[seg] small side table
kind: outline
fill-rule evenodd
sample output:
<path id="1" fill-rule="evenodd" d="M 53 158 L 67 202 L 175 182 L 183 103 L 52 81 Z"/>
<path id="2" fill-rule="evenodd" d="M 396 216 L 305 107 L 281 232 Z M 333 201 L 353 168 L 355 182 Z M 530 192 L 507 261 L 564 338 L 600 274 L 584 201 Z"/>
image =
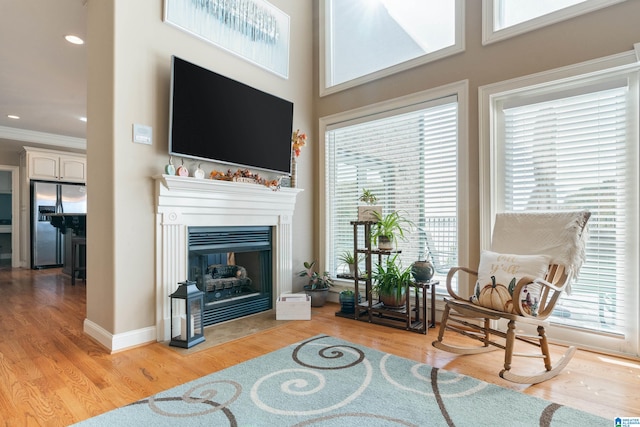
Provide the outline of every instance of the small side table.
<path id="1" fill-rule="evenodd" d="M 432 281 L 427 282 L 415 282 L 415 287 L 422 290 L 422 303 L 425 308 L 427 307 L 427 291 L 431 289 L 430 319 L 430 324 L 425 328 L 435 328 L 436 324 L 435 315 L 436 287 L 440 281 Z M 419 296 L 417 291 L 415 294 L 416 306 L 419 306 Z M 424 318 L 424 322 L 428 321 Z"/>

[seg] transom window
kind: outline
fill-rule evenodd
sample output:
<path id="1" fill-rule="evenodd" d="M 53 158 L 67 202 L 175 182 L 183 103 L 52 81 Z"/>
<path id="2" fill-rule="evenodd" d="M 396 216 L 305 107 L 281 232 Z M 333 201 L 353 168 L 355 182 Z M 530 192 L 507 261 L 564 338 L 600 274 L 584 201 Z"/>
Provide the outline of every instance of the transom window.
<path id="1" fill-rule="evenodd" d="M 519 24 L 551 13 L 579 3 L 583 3 L 587 0 L 537 0 L 534 2 L 527 0 L 498 0 L 494 2 L 494 30 L 499 30 Z"/>
<path id="2" fill-rule="evenodd" d="M 324 49 L 324 65 L 321 69 L 321 95 L 329 93 L 349 87 L 458 52 L 463 50 L 463 0 L 324 0 L 321 5 L 321 24 L 324 34 L 321 38 Z"/>
<path id="3" fill-rule="evenodd" d="M 621 2 L 626 0 L 483 0 L 483 43 L 487 44 L 510 37 L 568 19 L 605 7 Z"/>

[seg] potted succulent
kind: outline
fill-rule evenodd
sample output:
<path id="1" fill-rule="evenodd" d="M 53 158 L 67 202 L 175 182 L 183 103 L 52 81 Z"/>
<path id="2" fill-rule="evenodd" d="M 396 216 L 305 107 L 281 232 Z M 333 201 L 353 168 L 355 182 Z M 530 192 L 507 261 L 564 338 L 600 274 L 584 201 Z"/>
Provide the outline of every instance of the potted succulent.
<path id="1" fill-rule="evenodd" d="M 412 227 L 413 223 L 402 215 L 398 211 L 394 211 L 384 216 L 376 212 L 374 214 L 377 220 L 373 225 L 371 231 L 371 238 L 374 244 L 377 244 L 379 249 L 388 251 L 393 250 L 399 238 L 404 240 L 405 236 L 405 232 Z"/>
<path id="2" fill-rule="evenodd" d="M 360 255 L 355 256 L 352 252 L 347 250 L 338 256 L 338 260 L 342 262 L 343 264 L 348 266 L 350 275 L 355 276 L 356 265 L 357 265 L 361 262 L 362 258 Z"/>
<path id="3" fill-rule="evenodd" d="M 390 255 L 384 262 L 376 264 L 376 268 L 372 274 L 372 278 L 374 282 L 372 289 L 378 296 L 383 305 L 389 307 L 401 307 L 405 305 L 407 296 L 406 293 L 407 285 L 412 285 L 411 267 L 403 268 L 397 254 L 392 257 Z"/>
<path id="4" fill-rule="evenodd" d="M 366 204 L 364 205 L 358 206 L 358 221 L 376 221 L 376 217 L 374 213 L 382 214 L 382 207 L 374 204 L 377 202 L 377 196 L 367 189 L 363 188 L 362 193 L 358 200 Z"/>
<path id="5" fill-rule="evenodd" d="M 311 297 L 311 307 L 321 307 L 325 304 L 329 288 L 334 285 L 329 275 L 326 271 L 321 275 L 314 270 L 314 268 L 316 261 L 310 262 L 304 262 L 305 269 L 299 272 L 299 277 L 307 277 L 308 281 L 308 284 L 304 286 L 305 293 Z"/>
<path id="6" fill-rule="evenodd" d="M 339 301 L 341 305 L 341 312 L 350 314 L 355 313 L 355 291 L 348 289 L 340 292 L 339 297 Z M 361 296 L 359 293 L 358 298 L 358 303 L 362 302 L 361 301 Z"/>

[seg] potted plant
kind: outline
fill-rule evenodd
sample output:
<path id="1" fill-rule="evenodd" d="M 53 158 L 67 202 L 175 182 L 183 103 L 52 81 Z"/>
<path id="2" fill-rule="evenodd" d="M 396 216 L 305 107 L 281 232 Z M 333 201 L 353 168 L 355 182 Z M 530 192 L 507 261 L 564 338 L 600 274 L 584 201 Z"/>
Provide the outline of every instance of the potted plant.
<path id="1" fill-rule="evenodd" d="M 325 304 L 329 288 L 334 285 L 329 275 L 326 271 L 321 275 L 314 270 L 314 268 L 316 261 L 312 262 L 304 262 L 305 269 L 299 272 L 299 277 L 308 277 L 308 284 L 304 286 L 305 293 L 311 297 L 311 307 L 321 307 Z"/>
<path id="2" fill-rule="evenodd" d="M 397 244 L 398 238 L 405 239 L 405 232 L 412 227 L 413 223 L 402 215 L 398 211 L 394 211 L 384 216 L 376 212 L 374 214 L 377 220 L 373 225 L 371 231 L 371 238 L 374 244 L 377 244 L 380 250 L 392 250 Z"/>
<path id="3" fill-rule="evenodd" d="M 398 258 L 398 253 L 392 257 L 387 257 L 385 262 L 376 264 L 376 268 L 372 274 L 372 278 L 374 282 L 372 289 L 378 296 L 383 305 L 389 307 L 401 307 L 405 305 L 407 296 L 406 293 L 407 285 L 412 285 L 411 267 L 403 268 Z"/>
<path id="4" fill-rule="evenodd" d="M 413 263 L 411 267 L 412 274 L 416 282 L 430 282 L 434 274 L 435 270 L 433 264 L 430 260 L 430 254 L 428 251 L 426 258 L 421 254 L 419 254 L 418 260 Z"/>
<path id="5" fill-rule="evenodd" d="M 345 290 L 341 291 L 339 295 L 339 299 L 341 306 L 341 312 L 350 314 L 355 313 L 355 291 L 348 289 L 350 290 Z M 361 301 L 361 296 L 359 293 L 358 298 L 358 303 L 362 302 Z"/>
<path id="6" fill-rule="evenodd" d="M 342 253 L 342 254 L 338 256 L 338 260 L 344 264 L 348 266 L 350 275 L 355 277 L 356 266 L 361 262 L 362 258 L 360 255 L 355 256 L 352 252 L 347 250 Z"/>
<path id="7" fill-rule="evenodd" d="M 358 221 L 376 221 L 376 216 L 373 214 L 376 212 L 380 214 L 382 213 L 382 207 L 374 204 L 377 202 L 377 196 L 367 189 L 363 188 L 362 193 L 358 200 L 366 204 L 364 205 L 358 206 Z"/>

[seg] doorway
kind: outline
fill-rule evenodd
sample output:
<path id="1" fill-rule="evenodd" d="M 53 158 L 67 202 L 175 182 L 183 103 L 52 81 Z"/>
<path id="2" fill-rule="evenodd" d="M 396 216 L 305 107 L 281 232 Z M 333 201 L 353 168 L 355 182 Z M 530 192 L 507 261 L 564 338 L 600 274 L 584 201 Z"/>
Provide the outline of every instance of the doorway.
<path id="1" fill-rule="evenodd" d="M 20 242 L 19 233 L 20 229 L 19 204 L 19 166 L 0 165 L 0 200 L 0 232 L 0 267 L 7 267 L 16 268 L 20 267 Z"/>

